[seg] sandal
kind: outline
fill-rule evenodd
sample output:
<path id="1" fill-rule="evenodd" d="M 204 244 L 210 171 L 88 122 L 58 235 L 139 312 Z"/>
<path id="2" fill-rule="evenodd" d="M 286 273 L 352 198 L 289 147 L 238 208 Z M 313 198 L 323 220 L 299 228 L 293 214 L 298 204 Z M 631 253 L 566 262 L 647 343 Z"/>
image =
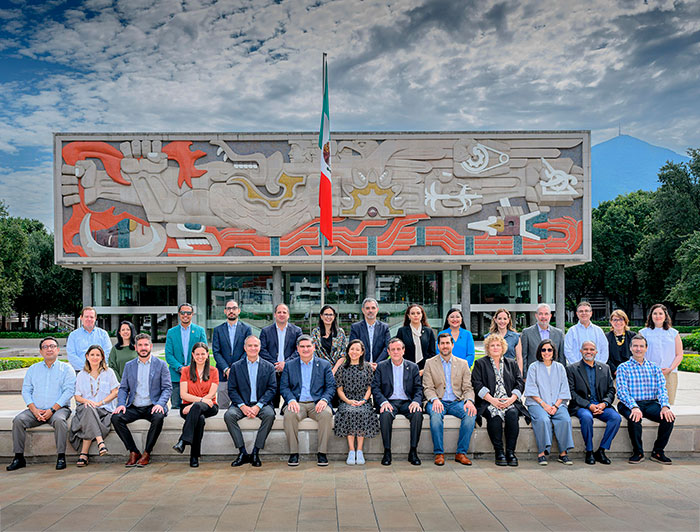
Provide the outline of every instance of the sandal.
<path id="1" fill-rule="evenodd" d="M 79 467 L 84 467 L 88 465 L 88 454 L 84 453 L 80 453 L 79 458 L 76 464 L 78 468 Z"/>
<path id="2" fill-rule="evenodd" d="M 98 444 L 99 455 L 102 456 L 109 454 L 108 448 L 104 442 L 104 441 Z"/>

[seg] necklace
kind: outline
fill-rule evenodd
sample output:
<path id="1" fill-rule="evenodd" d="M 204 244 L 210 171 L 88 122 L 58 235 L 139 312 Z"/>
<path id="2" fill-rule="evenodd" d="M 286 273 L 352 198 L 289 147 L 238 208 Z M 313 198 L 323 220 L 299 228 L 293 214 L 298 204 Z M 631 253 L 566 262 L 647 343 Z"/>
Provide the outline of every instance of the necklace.
<path id="1" fill-rule="evenodd" d="M 625 335 L 624 332 L 621 336 L 615 335 L 616 344 L 619 346 L 620 346 L 624 345 L 625 341 Z"/>

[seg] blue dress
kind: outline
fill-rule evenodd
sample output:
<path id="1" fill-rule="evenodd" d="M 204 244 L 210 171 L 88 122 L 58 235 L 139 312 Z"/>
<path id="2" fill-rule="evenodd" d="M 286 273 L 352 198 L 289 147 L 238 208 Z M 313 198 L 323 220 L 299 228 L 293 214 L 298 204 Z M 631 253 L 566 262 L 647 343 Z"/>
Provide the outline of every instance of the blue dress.
<path id="1" fill-rule="evenodd" d="M 457 357 L 467 361 L 470 368 L 473 366 L 475 355 L 475 346 L 472 333 L 466 329 L 460 328 L 459 331 L 459 336 L 457 340 L 454 344 L 452 354 Z M 451 334 L 450 328 L 447 328 L 439 333 L 438 335 L 446 332 Z M 439 349 L 437 351 L 439 354 Z"/>

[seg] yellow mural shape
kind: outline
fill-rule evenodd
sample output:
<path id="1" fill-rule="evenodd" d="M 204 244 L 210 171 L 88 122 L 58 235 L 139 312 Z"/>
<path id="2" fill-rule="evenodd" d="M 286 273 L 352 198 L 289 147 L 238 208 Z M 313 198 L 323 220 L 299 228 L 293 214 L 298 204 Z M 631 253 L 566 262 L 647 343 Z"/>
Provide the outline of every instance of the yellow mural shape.
<path id="1" fill-rule="evenodd" d="M 240 177 L 231 178 L 229 182 L 238 182 L 242 184 L 246 187 L 248 200 L 259 200 L 266 204 L 271 208 L 275 209 L 280 207 L 285 201 L 293 198 L 294 194 L 294 188 L 305 180 L 303 176 L 290 176 L 283 172 L 279 179 L 279 184 L 284 188 L 284 192 L 280 197 L 274 198 L 270 198 L 262 195 L 257 188 L 250 183 L 246 178 Z"/>
<path id="2" fill-rule="evenodd" d="M 383 204 L 387 209 L 390 215 L 403 215 L 405 211 L 392 207 L 391 202 L 394 196 L 394 192 L 389 188 L 385 189 L 380 187 L 377 183 L 368 183 L 367 186 L 361 189 L 355 189 L 349 194 L 353 200 L 353 206 L 348 209 L 343 209 L 342 214 L 345 215 L 353 215 L 357 214 L 357 210 L 362 202 L 361 196 L 369 196 L 372 192 L 377 196 L 384 196 Z"/>

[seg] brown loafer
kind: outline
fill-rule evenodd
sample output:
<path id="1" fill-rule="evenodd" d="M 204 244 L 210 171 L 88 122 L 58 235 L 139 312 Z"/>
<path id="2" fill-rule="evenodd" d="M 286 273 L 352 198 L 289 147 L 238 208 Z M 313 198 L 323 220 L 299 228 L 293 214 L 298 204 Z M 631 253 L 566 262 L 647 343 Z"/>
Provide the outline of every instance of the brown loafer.
<path id="1" fill-rule="evenodd" d="M 127 462 L 125 463 L 125 467 L 135 467 L 138 461 L 142 456 L 141 453 L 137 452 L 130 452 L 129 458 Z"/>
<path id="2" fill-rule="evenodd" d="M 446 463 L 445 462 L 444 454 L 436 454 L 434 460 L 435 465 L 442 466 Z"/>
<path id="3" fill-rule="evenodd" d="M 464 454 L 462 453 L 457 453 L 455 456 L 455 461 L 460 463 L 464 465 L 471 466 L 472 464 L 471 460 Z"/>
<path id="4" fill-rule="evenodd" d="M 144 452 L 140 459 L 137 461 L 136 466 L 139 467 L 144 467 L 148 465 L 150 461 L 150 453 L 146 452 Z"/>

